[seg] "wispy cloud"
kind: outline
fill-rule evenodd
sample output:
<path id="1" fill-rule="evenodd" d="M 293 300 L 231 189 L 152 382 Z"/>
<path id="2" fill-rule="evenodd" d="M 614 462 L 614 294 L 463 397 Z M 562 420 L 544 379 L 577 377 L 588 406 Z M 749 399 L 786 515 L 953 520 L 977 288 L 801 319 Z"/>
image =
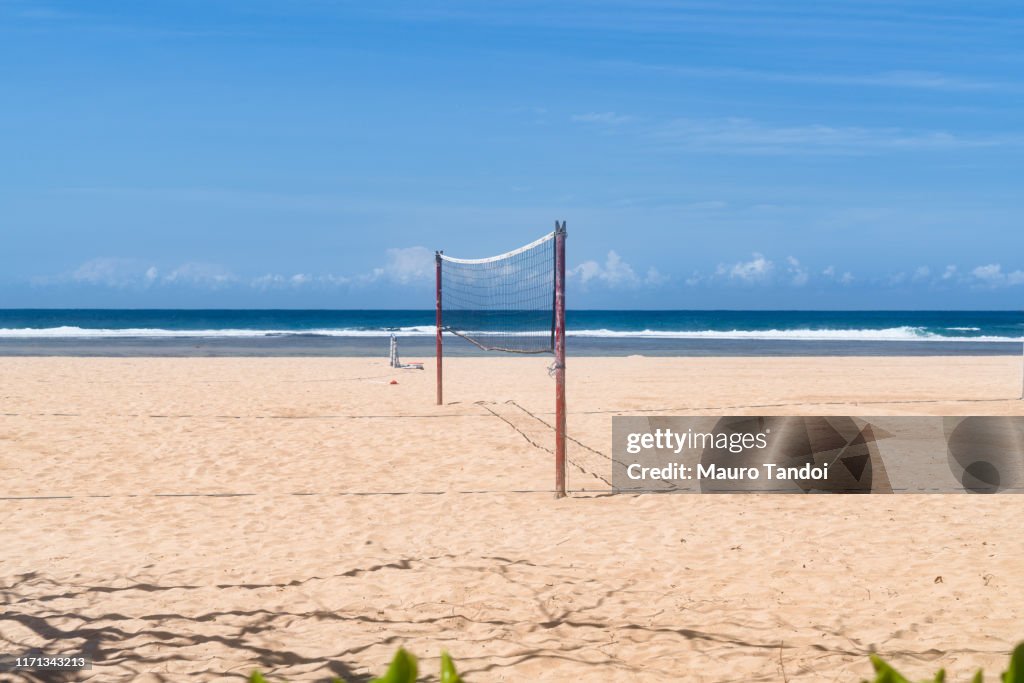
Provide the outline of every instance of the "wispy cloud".
<path id="1" fill-rule="evenodd" d="M 1010 34 L 1017 24 L 1004 13 L 950 12 L 934 5 L 915 2 L 838 2 L 828 3 L 772 2 L 746 2 L 712 3 L 705 0 L 661 2 L 612 1 L 598 2 L 531 3 L 530 11 L 523 11 L 519 2 L 466 3 L 414 3 L 389 12 L 407 21 L 438 21 L 476 25 L 557 28 L 563 31 L 645 35 L 644 34 L 742 37 L 749 40 L 770 37 L 780 41 L 878 39 L 883 38 L 939 45 L 982 39 L 991 33 Z"/>
<path id="2" fill-rule="evenodd" d="M 1024 86 L 1020 83 L 963 75 L 956 75 L 932 71 L 895 70 L 861 74 L 766 70 L 729 67 L 702 67 L 638 63 L 634 62 L 606 62 L 607 67 L 622 70 L 649 71 L 654 73 L 684 78 L 746 81 L 754 83 L 773 83 L 821 86 L 914 89 L 959 92 L 1002 91 L 1021 91 Z"/>
<path id="3" fill-rule="evenodd" d="M 334 274 L 312 274 L 306 273 L 284 274 L 268 273 L 252 279 L 249 285 L 260 290 L 279 289 L 357 287 L 384 284 L 404 286 L 422 284 L 432 281 L 434 274 L 434 252 L 422 246 L 405 247 L 386 250 L 384 264 L 365 272 L 348 275 Z"/>
<path id="4" fill-rule="evenodd" d="M 679 117 L 657 121 L 642 121 L 635 117 L 613 112 L 580 114 L 572 117 L 572 121 L 603 129 L 613 128 L 633 134 L 638 140 L 656 144 L 660 150 L 692 151 L 734 154 L 799 154 L 864 155 L 898 152 L 934 152 L 958 150 L 1024 146 L 1024 133 L 1018 132 L 979 135 L 956 133 L 943 130 L 916 130 L 897 127 L 877 127 L 838 125 L 819 123 L 768 123 L 744 117 L 700 118 Z"/>
<path id="5" fill-rule="evenodd" d="M 634 121 L 634 117 L 609 111 L 607 112 L 592 112 L 581 114 L 572 115 L 570 118 L 572 122 L 587 124 L 596 124 L 606 126 L 617 126 Z"/>
<path id="6" fill-rule="evenodd" d="M 923 285 L 945 289 L 952 287 L 965 287 L 977 289 L 996 289 L 1024 285 L 1024 269 L 1005 270 L 1001 264 L 990 263 L 963 270 L 955 264 L 949 264 L 939 271 L 934 271 L 930 266 L 919 266 L 911 273 L 903 271 L 888 275 L 880 283 L 886 286 Z"/>
<path id="7" fill-rule="evenodd" d="M 838 272 L 834 265 L 829 265 L 823 269 L 821 274 L 826 280 L 841 283 L 839 284 L 848 285 L 852 283 L 855 277 L 848 270 L 841 273 Z"/>
<path id="8" fill-rule="evenodd" d="M 224 266 L 218 264 L 201 262 L 187 262 L 173 269 L 161 278 L 163 283 L 205 288 L 219 288 L 237 281 L 236 276 Z"/>
<path id="9" fill-rule="evenodd" d="M 68 271 L 54 275 L 44 275 L 31 278 L 31 283 L 37 286 L 68 285 L 96 286 L 121 289 L 144 289 L 156 286 L 185 286 L 199 288 L 218 288 L 235 283 L 239 280 L 230 270 L 219 264 L 199 262 L 187 262 L 165 271 L 150 261 L 137 258 L 99 257 L 88 260 Z"/>
<path id="10" fill-rule="evenodd" d="M 352 278 L 330 274 L 315 275 L 304 273 L 298 273 L 287 275 L 269 273 L 249 280 L 249 286 L 262 291 L 269 290 L 294 289 L 313 287 L 333 288 L 349 284 Z"/>
<path id="11" fill-rule="evenodd" d="M 93 285 L 121 288 L 142 286 L 147 287 L 156 282 L 159 274 L 156 267 L 136 259 L 107 257 L 100 257 L 85 262 L 70 272 L 54 277 L 35 278 L 36 284 L 42 284 L 71 281 L 78 284 Z"/>
<path id="12" fill-rule="evenodd" d="M 761 252 L 753 252 L 749 258 L 720 263 L 709 271 L 693 270 L 689 276 L 674 278 L 652 266 L 640 271 L 621 257 L 617 251 L 609 250 L 603 261 L 587 260 L 568 270 L 567 274 L 582 291 L 595 286 L 611 289 L 651 288 L 677 282 L 690 286 L 782 287 L 787 288 L 851 286 L 855 283 L 868 288 L 899 289 L 907 288 L 964 289 L 998 289 L 1024 285 L 1024 270 L 1004 268 L 1002 264 L 990 263 L 962 269 L 954 263 L 937 269 L 927 265 L 857 278 L 848 270 L 842 270 L 831 264 L 824 267 L 808 265 L 792 254 L 775 261 Z M 278 290 L 317 290 L 349 288 L 396 287 L 422 288 L 430 284 L 434 276 L 434 252 L 421 246 L 386 249 L 382 265 L 351 274 L 297 272 L 287 273 L 267 273 L 253 277 L 242 277 L 221 264 L 192 260 L 170 268 L 163 268 L 144 259 L 108 257 L 93 258 L 61 274 L 31 278 L 31 284 L 38 287 L 75 286 L 144 291 L 153 288 L 184 288 L 213 291 L 229 288 L 247 288 L 261 291 Z"/>
<path id="13" fill-rule="evenodd" d="M 1016 135 L 973 137 L 962 136 L 943 131 L 912 131 L 899 128 L 875 128 L 816 124 L 798 125 L 771 125 L 744 118 L 704 119 L 678 118 L 653 127 L 648 133 L 656 142 L 668 147 L 720 153 L 753 154 L 867 154 L 897 151 L 911 151 L 946 150 L 1017 145 L 1024 143 L 1024 136 Z"/>
<path id="14" fill-rule="evenodd" d="M 915 269 L 891 273 L 875 280 L 875 284 L 890 288 L 915 287 L 932 287 L 945 290 L 955 287 L 977 289 L 996 289 L 1024 285 L 1024 269 L 1004 270 L 1002 264 L 991 263 L 962 270 L 955 264 L 946 265 L 939 273 L 928 266 L 920 266 Z M 832 274 L 835 270 L 830 267 Z"/>
<path id="15" fill-rule="evenodd" d="M 241 277 L 222 264 L 199 261 L 189 261 L 173 267 L 162 269 L 145 259 L 104 257 L 91 259 L 68 271 L 55 275 L 37 276 L 30 279 L 35 286 L 82 285 L 116 288 L 146 288 L 158 286 L 169 287 L 173 286 L 212 290 L 226 287 L 245 286 L 260 290 L 318 287 L 367 286 L 377 283 L 403 286 L 421 284 L 432 280 L 434 273 L 434 252 L 422 246 L 386 249 L 383 265 L 356 274 L 312 273 L 267 273 L 253 277 Z"/>

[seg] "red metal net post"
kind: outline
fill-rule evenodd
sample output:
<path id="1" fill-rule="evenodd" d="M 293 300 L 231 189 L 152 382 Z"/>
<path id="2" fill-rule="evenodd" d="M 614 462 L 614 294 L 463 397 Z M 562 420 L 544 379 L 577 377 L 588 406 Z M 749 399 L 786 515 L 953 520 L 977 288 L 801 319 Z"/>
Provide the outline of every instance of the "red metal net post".
<path id="1" fill-rule="evenodd" d="M 555 240 L 555 293 L 554 297 L 555 317 L 555 331 L 554 338 L 556 394 L 555 475 L 556 497 L 564 497 L 566 493 L 566 474 L 565 469 L 566 455 L 565 356 L 565 247 L 566 231 L 565 220 L 559 225 L 556 221 Z"/>
<path id="2" fill-rule="evenodd" d="M 441 252 L 437 251 L 435 255 L 436 291 L 436 405 L 442 405 L 443 401 L 443 392 L 442 357 L 443 353 L 442 328 L 442 265 Z"/>

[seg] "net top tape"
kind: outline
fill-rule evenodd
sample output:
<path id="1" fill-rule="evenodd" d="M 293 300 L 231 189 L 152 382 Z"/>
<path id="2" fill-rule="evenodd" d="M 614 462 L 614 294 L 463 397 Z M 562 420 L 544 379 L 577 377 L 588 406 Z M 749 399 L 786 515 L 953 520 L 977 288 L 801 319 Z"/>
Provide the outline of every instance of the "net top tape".
<path id="1" fill-rule="evenodd" d="M 483 264 L 495 262 L 518 255 L 536 247 L 554 238 L 556 232 L 552 232 L 528 244 L 513 250 L 496 256 L 477 259 L 464 259 L 452 257 L 442 254 L 438 254 L 443 261 L 462 264 Z"/>

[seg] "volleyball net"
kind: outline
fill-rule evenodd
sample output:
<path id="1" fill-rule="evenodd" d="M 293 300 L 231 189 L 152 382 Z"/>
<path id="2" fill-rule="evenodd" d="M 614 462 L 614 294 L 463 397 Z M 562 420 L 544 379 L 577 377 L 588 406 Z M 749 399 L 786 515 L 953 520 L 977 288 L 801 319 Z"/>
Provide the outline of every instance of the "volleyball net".
<path id="1" fill-rule="evenodd" d="M 554 354 L 553 373 L 556 381 L 556 435 L 555 454 L 556 466 L 555 491 L 558 496 L 565 495 L 565 308 L 564 295 L 566 222 L 556 222 L 555 230 L 528 244 L 496 256 L 480 258 L 456 258 L 437 251 L 436 256 L 436 313 L 437 405 L 443 404 L 443 332 L 453 334 L 486 351 L 526 354 Z"/>
<path id="2" fill-rule="evenodd" d="M 439 254 L 441 265 L 441 305 L 443 313 L 443 330 L 463 338 L 483 350 L 532 354 L 553 352 L 555 331 L 555 260 L 555 233 L 553 232 L 521 248 L 493 257 L 477 259 L 461 259 Z"/>

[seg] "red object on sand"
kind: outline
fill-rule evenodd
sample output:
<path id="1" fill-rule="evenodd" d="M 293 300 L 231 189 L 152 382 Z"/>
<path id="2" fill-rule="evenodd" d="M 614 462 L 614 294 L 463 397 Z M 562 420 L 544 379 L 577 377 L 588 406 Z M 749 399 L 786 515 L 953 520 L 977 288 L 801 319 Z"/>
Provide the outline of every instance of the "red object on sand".
<path id="1" fill-rule="evenodd" d="M 390 381 L 391 386 L 392 385 L 396 385 L 398 384 L 397 380 L 394 380 L 394 379 Z"/>

